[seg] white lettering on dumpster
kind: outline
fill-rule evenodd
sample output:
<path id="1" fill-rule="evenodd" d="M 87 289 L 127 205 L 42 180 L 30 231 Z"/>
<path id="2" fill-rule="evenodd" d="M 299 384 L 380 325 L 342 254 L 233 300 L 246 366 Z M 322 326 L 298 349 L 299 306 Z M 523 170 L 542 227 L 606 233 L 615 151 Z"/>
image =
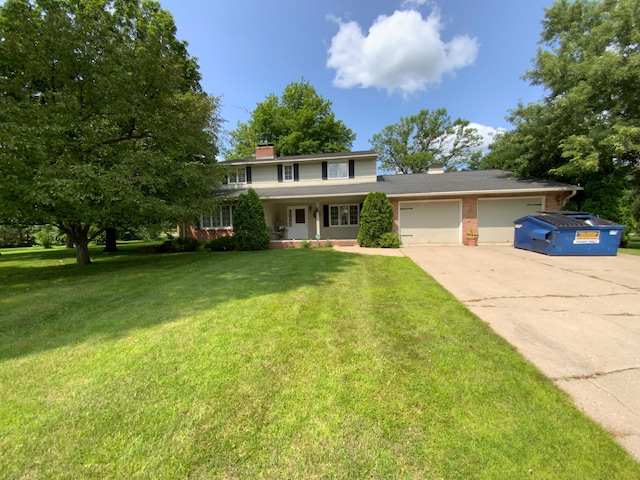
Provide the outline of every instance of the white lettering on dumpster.
<path id="1" fill-rule="evenodd" d="M 575 236 L 573 243 L 576 244 L 599 244 L 600 230 L 577 230 Z"/>

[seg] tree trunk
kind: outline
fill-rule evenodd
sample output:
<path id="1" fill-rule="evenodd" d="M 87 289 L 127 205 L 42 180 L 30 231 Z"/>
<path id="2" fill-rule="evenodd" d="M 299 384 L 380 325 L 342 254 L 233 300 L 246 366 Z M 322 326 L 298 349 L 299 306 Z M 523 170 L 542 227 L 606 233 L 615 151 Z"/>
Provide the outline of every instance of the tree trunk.
<path id="1" fill-rule="evenodd" d="M 75 247 L 74 246 L 73 238 L 67 232 L 66 241 L 66 247 L 67 249 L 71 249 Z"/>
<path id="2" fill-rule="evenodd" d="M 115 227 L 109 227 L 105 229 L 106 237 L 106 243 L 103 252 L 118 252 L 117 243 L 117 232 Z"/>
<path id="3" fill-rule="evenodd" d="M 88 246 L 88 241 L 85 234 L 85 240 L 77 240 L 77 238 L 75 242 L 76 254 L 76 264 L 80 266 L 92 264 L 91 263 Z"/>
<path id="4" fill-rule="evenodd" d="M 89 240 L 88 235 L 89 229 L 88 225 L 82 225 L 82 223 L 75 224 L 67 223 L 60 223 L 68 237 L 67 244 L 69 244 L 69 239 L 75 245 L 76 253 L 76 265 L 87 265 L 91 264 L 88 246 Z"/>

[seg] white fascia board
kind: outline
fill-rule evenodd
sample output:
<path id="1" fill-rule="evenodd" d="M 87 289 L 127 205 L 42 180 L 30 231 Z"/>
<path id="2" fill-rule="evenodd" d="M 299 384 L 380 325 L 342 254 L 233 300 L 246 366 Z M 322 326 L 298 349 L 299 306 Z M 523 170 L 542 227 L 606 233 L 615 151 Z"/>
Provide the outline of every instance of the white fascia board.
<path id="1" fill-rule="evenodd" d="M 260 196 L 260 200 L 279 200 L 302 199 L 332 198 L 348 197 L 359 196 L 359 195 L 366 196 L 370 192 L 354 192 L 338 194 L 319 194 L 307 195 L 267 196 Z"/>
<path id="2" fill-rule="evenodd" d="M 440 192 L 418 193 L 388 194 L 386 195 L 390 198 L 428 197 L 431 196 L 454 196 L 458 197 L 462 196 L 483 195 L 498 195 L 509 194 L 513 195 L 518 194 L 544 193 L 549 192 L 566 191 L 570 192 L 583 189 L 583 187 L 540 187 L 542 188 L 522 189 L 487 190 L 467 191 L 446 191 Z"/>

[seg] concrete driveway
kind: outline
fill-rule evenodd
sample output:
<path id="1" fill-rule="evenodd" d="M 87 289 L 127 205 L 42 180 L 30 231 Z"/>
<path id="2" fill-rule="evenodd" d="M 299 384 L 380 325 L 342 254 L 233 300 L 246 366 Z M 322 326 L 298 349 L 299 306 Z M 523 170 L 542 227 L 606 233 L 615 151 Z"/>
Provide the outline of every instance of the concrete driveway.
<path id="1" fill-rule="evenodd" d="M 620 254 L 614 257 L 552 257 L 507 246 L 481 246 L 477 247 L 453 246 L 402 247 L 402 252 L 420 266 L 518 350 L 569 395 L 584 412 L 602 425 L 640 462 L 640 256 Z"/>

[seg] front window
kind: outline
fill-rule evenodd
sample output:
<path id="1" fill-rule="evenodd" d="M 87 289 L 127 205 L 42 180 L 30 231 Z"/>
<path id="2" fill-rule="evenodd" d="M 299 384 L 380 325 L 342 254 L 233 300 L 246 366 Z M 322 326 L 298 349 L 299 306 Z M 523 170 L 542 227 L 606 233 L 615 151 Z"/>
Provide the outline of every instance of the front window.
<path id="1" fill-rule="evenodd" d="M 338 162 L 334 163 L 328 163 L 328 178 L 330 179 L 349 178 L 349 170 L 347 162 Z"/>
<path id="2" fill-rule="evenodd" d="M 330 226 L 354 226 L 359 224 L 359 205 L 332 205 L 330 208 Z"/>
<path id="3" fill-rule="evenodd" d="M 243 166 L 242 168 L 233 169 L 228 172 L 227 177 L 227 184 L 242 184 L 246 183 L 246 170 Z"/>
<path id="4" fill-rule="evenodd" d="M 294 174 L 293 165 L 284 165 L 283 168 L 283 177 L 284 181 L 294 181 Z"/>
<path id="5" fill-rule="evenodd" d="M 233 206 L 225 205 L 208 214 L 201 215 L 200 224 L 202 229 L 207 229 L 230 228 L 233 226 Z"/>

